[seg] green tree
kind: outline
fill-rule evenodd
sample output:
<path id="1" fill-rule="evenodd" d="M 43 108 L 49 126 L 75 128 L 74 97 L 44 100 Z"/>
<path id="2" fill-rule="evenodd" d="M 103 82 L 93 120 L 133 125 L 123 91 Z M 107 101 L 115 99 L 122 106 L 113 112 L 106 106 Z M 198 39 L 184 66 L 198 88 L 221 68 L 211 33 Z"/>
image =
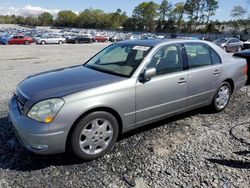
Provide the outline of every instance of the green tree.
<path id="1" fill-rule="evenodd" d="M 35 26 L 39 25 L 38 22 L 38 21 L 37 17 L 31 16 L 29 16 L 25 18 L 25 24 L 31 26 Z"/>
<path id="2" fill-rule="evenodd" d="M 25 18 L 22 16 L 17 16 L 16 18 L 16 22 L 17 24 L 21 24 L 21 25 L 25 24 Z"/>
<path id="3" fill-rule="evenodd" d="M 172 9 L 172 4 L 167 1 L 169 0 L 163 0 L 160 6 L 159 7 L 159 14 L 160 20 L 166 20 L 166 19 L 169 15 Z"/>
<path id="4" fill-rule="evenodd" d="M 157 18 L 158 14 L 157 9 L 158 11 L 159 5 L 157 4 L 152 1 L 149 2 L 144 2 L 135 7 L 133 11 L 133 17 L 136 18 L 139 23 L 139 27 L 143 27 L 138 29 L 141 29 L 139 30 L 153 31 L 155 28 L 155 19 Z"/>
<path id="5" fill-rule="evenodd" d="M 204 18 L 204 12 L 205 4 L 205 0 L 186 0 L 185 7 L 185 11 L 188 16 L 189 20 L 189 24 L 190 28 L 189 29 L 191 33 L 192 29 L 196 30 L 196 26 L 197 26 L 199 20 L 203 20 Z"/>
<path id="6" fill-rule="evenodd" d="M 77 13 L 76 15 L 73 11 L 67 10 L 63 10 L 65 11 L 60 11 L 57 16 L 56 23 L 56 25 L 61 26 L 68 27 L 72 27 L 76 25 L 77 17 L 78 19 Z"/>
<path id="7" fill-rule="evenodd" d="M 177 21 L 178 29 L 180 29 L 182 21 L 183 21 L 183 17 L 185 12 L 185 4 L 181 2 L 176 4 L 175 5 L 175 9 L 174 7 L 173 13 Z"/>
<path id="8" fill-rule="evenodd" d="M 206 18 L 206 23 L 208 24 L 210 20 L 210 17 L 215 15 L 216 11 L 219 7 L 218 2 L 217 0 L 206 0 L 205 3 L 205 10 L 206 14 L 205 12 L 206 16 L 205 14 Z"/>
<path id="9" fill-rule="evenodd" d="M 249 21 L 248 22 L 247 15 L 247 9 L 245 9 L 241 6 L 234 6 L 232 10 L 231 11 L 231 16 L 234 18 L 236 18 L 238 23 L 243 25 L 246 33 L 247 33 L 247 25 Z"/>
<path id="10" fill-rule="evenodd" d="M 53 25 L 53 15 L 47 12 L 45 12 L 43 13 L 38 16 L 38 20 L 40 24 L 40 25 L 45 26 L 49 26 Z"/>

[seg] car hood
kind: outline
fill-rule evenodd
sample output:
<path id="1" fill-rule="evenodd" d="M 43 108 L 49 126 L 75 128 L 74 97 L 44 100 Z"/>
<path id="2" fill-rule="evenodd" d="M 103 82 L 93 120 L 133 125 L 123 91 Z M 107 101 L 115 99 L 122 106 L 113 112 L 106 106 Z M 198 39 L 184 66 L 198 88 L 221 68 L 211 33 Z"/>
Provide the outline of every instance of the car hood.
<path id="1" fill-rule="evenodd" d="M 121 77 L 101 72 L 90 69 L 83 66 L 76 66 L 74 67 L 70 67 L 62 69 L 59 69 L 30 76 L 25 80 L 20 83 L 18 87 L 18 91 L 28 98 L 33 101 L 37 101 L 49 98 L 58 97 L 62 97 L 70 94 L 88 89 L 105 85 L 120 81 L 126 79 L 126 78 Z"/>

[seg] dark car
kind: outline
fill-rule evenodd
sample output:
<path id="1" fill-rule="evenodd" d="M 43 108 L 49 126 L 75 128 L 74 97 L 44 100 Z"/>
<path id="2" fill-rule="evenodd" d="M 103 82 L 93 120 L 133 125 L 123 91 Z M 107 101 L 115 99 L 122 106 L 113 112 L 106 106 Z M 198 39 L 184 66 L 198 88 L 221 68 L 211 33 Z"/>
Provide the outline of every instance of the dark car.
<path id="1" fill-rule="evenodd" d="M 248 78 L 247 84 L 250 84 L 250 49 L 246 50 L 244 50 L 240 52 L 235 53 L 234 56 L 245 58 L 247 60 L 248 68 L 247 72 Z"/>
<path id="2" fill-rule="evenodd" d="M 250 39 L 246 41 L 244 43 L 244 49 L 250 49 Z"/>
<path id="3" fill-rule="evenodd" d="M 91 36 L 87 35 L 82 35 L 84 36 L 75 36 L 77 37 L 68 38 L 66 39 L 66 43 L 78 44 L 83 43 L 90 43 L 94 42 L 94 40 Z"/>

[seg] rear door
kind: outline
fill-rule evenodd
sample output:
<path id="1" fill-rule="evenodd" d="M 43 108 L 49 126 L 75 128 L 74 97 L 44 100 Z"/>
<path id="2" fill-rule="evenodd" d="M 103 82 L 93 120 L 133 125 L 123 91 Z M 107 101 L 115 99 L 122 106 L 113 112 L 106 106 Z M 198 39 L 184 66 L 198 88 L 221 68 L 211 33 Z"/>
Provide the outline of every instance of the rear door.
<path id="1" fill-rule="evenodd" d="M 138 79 L 136 86 L 136 118 L 137 124 L 142 124 L 147 122 L 153 120 L 183 111 L 186 109 L 187 85 L 187 77 L 188 75 L 187 70 L 184 70 L 184 63 L 181 51 L 181 45 L 167 45 L 158 49 L 151 59 L 149 63 L 146 68 L 150 68 L 155 67 L 158 74 L 148 82 L 140 82 Z"/>
<path id="2" fill-rule="evenodd" d="M 221 62 L 220 56 L 209 46 L 203 43 L 188 43 L 184 44 L 187 55 L 188 65 L 189 70 L 188 71 L 188 90 L 187 107 L 192 108 L 202 106 L 210 103 L 212 100 L 220 82 Z"/>

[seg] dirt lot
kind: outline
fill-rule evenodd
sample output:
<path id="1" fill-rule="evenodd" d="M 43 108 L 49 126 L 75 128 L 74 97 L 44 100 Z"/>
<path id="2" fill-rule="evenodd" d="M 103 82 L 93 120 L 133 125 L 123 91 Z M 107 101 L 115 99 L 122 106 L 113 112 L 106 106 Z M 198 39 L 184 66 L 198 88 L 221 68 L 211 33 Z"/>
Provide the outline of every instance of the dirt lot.
<path id="1" fill-rule="evenodd" d="M 108 44 L 87 44 L 85 45 L 61 45 L 39 46 L 35 45 L 27 46 L 0 46 L 0 129 L 0 187 L 90 187 L 129 187 L 128 183 L 124 180 L 124 176 L 130 176 L 133 184 L 134 180 L 137 187 L 226 187 L 243 187 L 248 188 L 250 184 L 250 147 L 248 143 L 250 136 L 247 128 L 250 124 L 250 86 L 245 87 L 240 91 L 234 94 L 228 107 L 224 112 L 217 114 L 210 113 L 205 109 L 200 109 L 149 125 L 127 134 L 117 143 L 109 154 L 102 158 L 91 162 L 78 161 L 70 155 L 63 154 L 50 156 L 39 156 L 28 151 L 19 144 L 8 122 L 7 115 L 7 101 L 14 91 L 18 83 L 27 76 L 35 73 L 62 67 L 80 64 Z M 241 122 L 246 123 L 237 126 Z M 240 141 L 235 138 L 240 138 Z"/>

